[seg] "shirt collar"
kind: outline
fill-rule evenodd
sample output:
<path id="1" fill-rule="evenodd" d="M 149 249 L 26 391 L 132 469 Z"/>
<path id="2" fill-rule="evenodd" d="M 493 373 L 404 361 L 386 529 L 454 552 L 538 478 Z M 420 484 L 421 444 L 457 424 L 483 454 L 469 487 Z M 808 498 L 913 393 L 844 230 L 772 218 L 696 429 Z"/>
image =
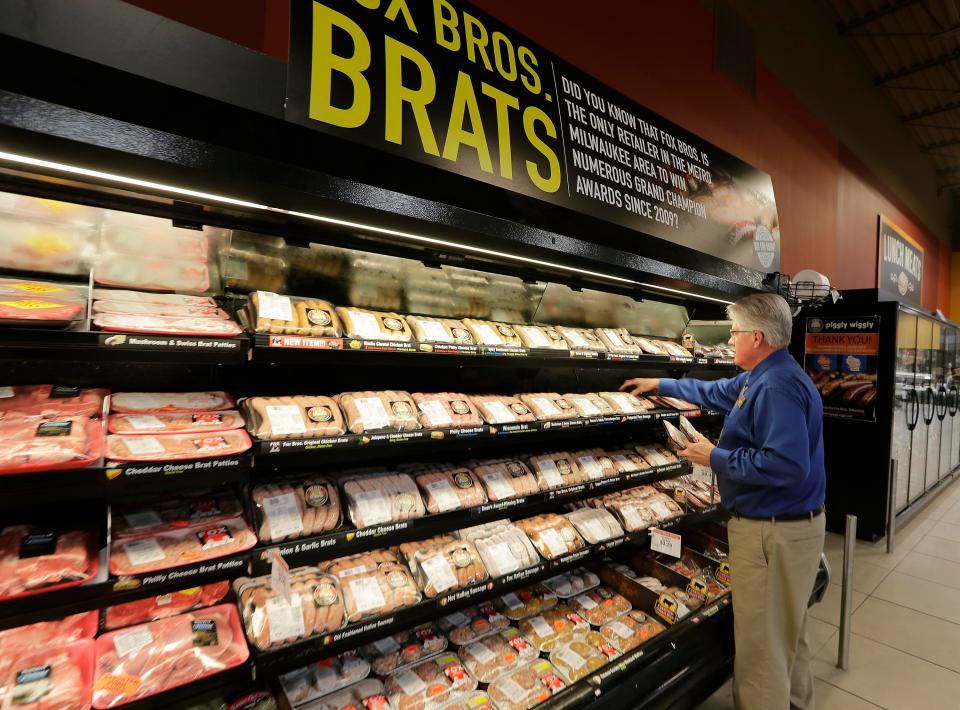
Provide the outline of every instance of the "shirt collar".
<path id="1" fill-rule="evenodd" d="M 750 372 L 750 377 L 760 376 L 764 372 L 772 366 L 785 362 L 792 358 L 785 347 L 773 352 L 753 368 Z"/>

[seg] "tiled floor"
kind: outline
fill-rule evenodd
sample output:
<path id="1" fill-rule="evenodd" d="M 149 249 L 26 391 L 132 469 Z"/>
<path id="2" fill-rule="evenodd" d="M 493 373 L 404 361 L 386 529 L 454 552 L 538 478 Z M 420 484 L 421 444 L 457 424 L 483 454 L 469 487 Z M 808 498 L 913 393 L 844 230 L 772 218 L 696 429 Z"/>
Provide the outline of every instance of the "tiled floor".
<path id="1" fill-rule="evenodd" d="M 836 668 L 842 563 L 842 536 L 829 533 L 824 547 L 835 574 L 825 600 L 812 608 L 808 639 L 815 650 L 814 671 L 817 678 L 817 710 L 853 710 L 882 708 L 888 710 L 957 710 L 960 706 L 960 483 L 954 483 L 897 532 L 895 554 L 887 556 L 884 543 L 873 545 L 858 541 L 855 562 L 850 670 L 844 672 Z M 729 682 L 702 705 L 700 710 L 728 710 L 733 707 Z"/>

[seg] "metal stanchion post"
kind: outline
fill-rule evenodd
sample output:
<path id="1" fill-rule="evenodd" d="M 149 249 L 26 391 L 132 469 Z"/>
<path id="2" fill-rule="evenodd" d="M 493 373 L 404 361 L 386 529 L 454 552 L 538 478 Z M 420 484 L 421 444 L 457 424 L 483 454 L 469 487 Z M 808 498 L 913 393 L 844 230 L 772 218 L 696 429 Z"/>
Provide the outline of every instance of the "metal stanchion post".
<path id="1" fill-rule="evenodd" d="M 890 465 L 889 484 L 886 539 L 886 551 L 888 555 L 894 552 L 896 518 L 896 502 L 898 467 L 898 461 L 891 458 Z"/>
<path id="2" fill-rule="evenodd" d="M 852 577 L 853 573 L 856 538 L 857 516 L 847 514 L 846 519 L 846 524 L 844 544 L 843 568 L 839 639 L 837 667 L 845 671 L 848 670 L 853 599 Z"/>

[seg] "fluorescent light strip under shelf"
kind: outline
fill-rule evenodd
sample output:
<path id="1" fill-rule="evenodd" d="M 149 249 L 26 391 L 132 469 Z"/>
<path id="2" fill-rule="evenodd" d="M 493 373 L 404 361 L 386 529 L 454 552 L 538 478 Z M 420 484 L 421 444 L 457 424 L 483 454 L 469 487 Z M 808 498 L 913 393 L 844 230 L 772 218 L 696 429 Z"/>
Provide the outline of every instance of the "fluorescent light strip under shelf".
<path id="1" fill-rule="evenodd" d="M 457 250 L 501 258 L 636 286 L 724 304 L 733 303 L 727 300 L 688 292 L 681 290 L 556 263 L 422 235 L 335 218 L 279 208 L 239 199 L 91 169 L 21 155 L 0 150 L 0 160 L 17 164 L 46 169 L 178 195 L 235 206 L 271 212 L 429 244 L 447 247 Z"/>

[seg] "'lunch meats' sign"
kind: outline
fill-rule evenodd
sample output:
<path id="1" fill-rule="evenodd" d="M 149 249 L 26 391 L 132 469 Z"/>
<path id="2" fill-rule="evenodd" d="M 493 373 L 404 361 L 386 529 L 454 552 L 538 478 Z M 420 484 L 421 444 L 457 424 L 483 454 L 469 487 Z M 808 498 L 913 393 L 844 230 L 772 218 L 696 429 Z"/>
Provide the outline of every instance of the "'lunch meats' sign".
<path id="1" fill-rule="evenodd" d="M 596 81 L 463 0 L 292 0 L 286 118 L 311 128 L 593 216 L 765 273 L 779 270 L 781 248 L 778 215 L 770 176 Z"/>
<path id="2" fill-rule="evenodd" d="M 889 298 L 921 307 L 924 250 L 918 243 L 884 215 L 879 215 L 878 274 L 878 289 L 887 294 Z"/>

